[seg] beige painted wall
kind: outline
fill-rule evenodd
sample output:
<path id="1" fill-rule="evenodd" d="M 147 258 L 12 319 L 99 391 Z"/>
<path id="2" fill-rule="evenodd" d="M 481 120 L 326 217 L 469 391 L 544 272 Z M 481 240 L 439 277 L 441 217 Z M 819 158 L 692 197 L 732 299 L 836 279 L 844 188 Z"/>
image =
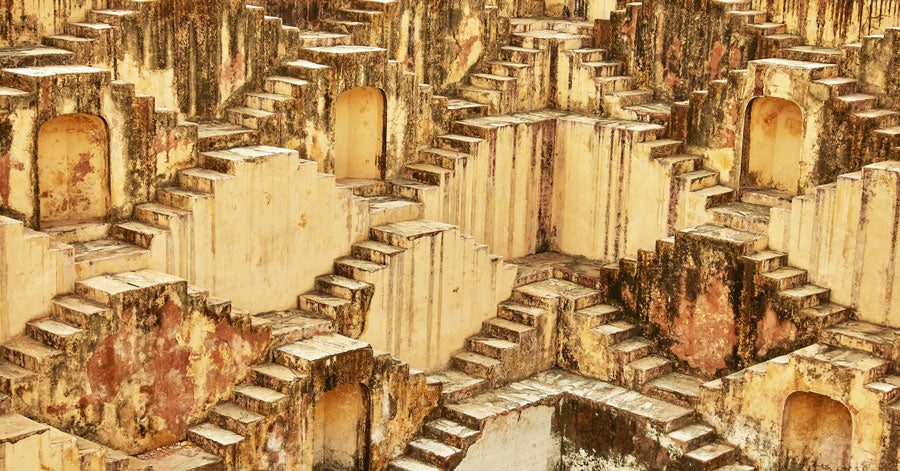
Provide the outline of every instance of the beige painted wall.
<path id="1" fill-rule="evenodd" d="M 803 118 L 801 108 L 794 102 L 776 97 L 760 97 L 750 103 L 750 135 L 748 152 L 748 174 L 744 182 L 744 186 L 775 188 L 797 194 L 800 175 L 800 162 L 803 126 Z"/>
<path id="2" fill-rule="evenodd" d="M 358 384 L 346 384 L 324 394 L 315 405 L 313 424 L 313 442 L 314 446 L 313 463 L 313 471 L 333 471 L 358 469 L 358 445 L 360 434 L 365 431 L 366 409 L 362 387 Z"/>
<path id="3" fill-rule="evenodd" d="M 900 328 L 900 297 L 893 294 L 900 291 L 900 272 L 896 269 L 900 255 L 900 236 L 895 230 L 900 222 L 896 202 L 900 197 L 900 162 L 888 161 L 866 166 L 863 171 L 839 176 L 837 183 L 819 186 L 813 193 L 794 198 L 790 211 L 778 211 L 769 228 L 773 248 L 789 252 L 789 264 L 808 270 L 811 281 L 830 288 L 832 301 L 855 308 L 859 319 Z"/>
<path id="4" fill-rule="evenodd" d="M 381 262 L 387 267 L 379 270 L 356 269 L 353 278 L 374 284 L 375 290 L 366 322 L 366 328 L 360 339 L 369 343 L 377 350 L 390 352 L 394 357 L 406 359 L 413 368 L 428 371 L 443 369 L 453 354 L 464 348 L 466 338 L 478 332 L 483 321 L 496 316 L 497 304 L 510 296 L 516 275 L 515 267 L 490 254 L 488 246 L 478 245 L 472 237 L 461 234 L 459 230 L 444 224 L 404 222 L 373 229 L 378 240 L 401 248 Z M 443 228 L 421 237 L 409 238 L 395 235 L 414 230 L 422 224 Z"/>
<path id="5" fill-rule="evenodd" d="M 37 154 L 38 166 L 38 185 L 40 208 L 41 224 L 62 221 L 87 221 L 104 219 L 110 206 L 108 152 L 109 140 L 105 123 L 100 117 L 81 114 L 71 114 L 51 119 L 42 125 L 38 134 Z"/>
<path id="6" fill-rule="evenodd" d="M 556 408 L 548 405 L 540 405 L 497 416 L 487 421 L 483 427 L 481 438 L 468 448 L 465 457 L 455 469 L 459 471 L 505 470 L 512 471 L 552 471 L 557 469 L 561 460 L 561 438 L 553 432 L 553 425 Z"/>
<path id="7" fill-rule="evenodd" d="M 382 175 L 385 124 L 384 120 L 385 102 L 382 91 L 374 87 L 356 87 L 342 93 L 335 102 L 335 175 L 339 178 L 361 178 L 380 179 Z"/>
<path id="8" fill-rule="evenodd" d="M 783 465 L 789 466 L 794 461 L 821 471 L 838 471 L 848 468 L 853 426 L 851 414 L 847 407 L 839 402 L 820 394 L 801 391 L 791 394 L 784 405 L 782 432 L 782 455 Z"/>

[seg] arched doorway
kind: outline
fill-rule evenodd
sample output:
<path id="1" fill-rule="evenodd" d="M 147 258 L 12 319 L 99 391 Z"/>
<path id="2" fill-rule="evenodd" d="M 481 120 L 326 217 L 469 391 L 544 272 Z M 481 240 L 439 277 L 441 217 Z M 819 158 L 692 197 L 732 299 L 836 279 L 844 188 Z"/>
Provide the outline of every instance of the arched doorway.
<path id="1" fill-rule="evenodd" d="M 347 384 L 325 393 L 319 400 L 314 408 L 313 429 L 313 471 L 360 471 L 365 469 L 366 440 L 368 435 L 367 399 L 364 387 L 359 384 Z"/>
<path id="2" fill-rule="evenodd" d="M 792 101 L 775 97 L 763 97 L 753 100 L 748 106 L 749 142 L 746 157 L 742 186 L 760 188 L 773 188 L 794 195 L 798 194 L 800 175 L 800 161 L 802 146 L 803 119 L 801 108 Z"/>
<path id="3" fill-rule="evenodd" d="M 357 87 L 346 91 L 339 96 L 335 103 L 335 157 L 334 174 L 339 178 L 382 179 L 385 125 L 385 101 L 383 92 L 379 88 L 369 87 Z"/>
<path id="4" fill-rule="evenodd" d="M 849 409 L 841 403 L 821 394 L 806 392 L 795 392 L 789 396 L 785 403 L 782 422 L 781 469 L 815 469 L 821 471 L 834 471 L 849 469 L 850 449 L 853 430 L 852 419 Z"/>
<path id="5" fill-rule="evenodd" d="M 63 221 L 81 222 L 104 219 L 110 207 L 108 143 L 108 134 L 106 124 L 100 117 L 82 114 L 70 114 L 51 119 L 42 125 L 38 134 L 37 153 L 38 194 L 41 226 Z"/>

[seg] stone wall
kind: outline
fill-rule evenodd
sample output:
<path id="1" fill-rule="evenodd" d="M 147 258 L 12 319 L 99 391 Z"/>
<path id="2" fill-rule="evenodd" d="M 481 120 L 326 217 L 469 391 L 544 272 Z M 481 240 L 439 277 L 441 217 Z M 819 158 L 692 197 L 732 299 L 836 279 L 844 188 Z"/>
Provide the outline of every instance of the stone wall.
<path id="1" fill-rule="evenodd" d="M 786 23 L 789 33 L 800 35 L 805 43 L 830 47 L 837 47 L 862 40 L 865 36 L 878 33 L 885 28 L 900 25 L 900 3 L 894 0 L 854 0 L 839 2 L 824 0 L 814 0 L 802 3 L 785 0 L 752 0 L 753 9 L 767 11 L 770 21 Z"/>

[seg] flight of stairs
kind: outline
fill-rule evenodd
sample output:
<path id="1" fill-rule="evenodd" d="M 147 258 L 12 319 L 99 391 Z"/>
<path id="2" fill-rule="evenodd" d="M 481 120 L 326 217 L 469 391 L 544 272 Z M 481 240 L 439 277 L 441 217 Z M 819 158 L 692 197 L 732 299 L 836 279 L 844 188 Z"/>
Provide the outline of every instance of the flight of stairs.
<path id="1" fill-rule="evenodd" d="M 715 430 L 699 422 L 695 410 L 600 381 L 586 378 L 557 370 L 548 370 L 522 380 L 488 391 L 455 400 L 448 400 L 434 417 L 424 425 L 421 435 L 410 442 L 405 453 L 389 463 L 389 471 L 446 471 L 454 469 L 465 457 L 469 448 L 484 435 L 486 423 L 516 411 L 524 411 L 536 405 L 555 405 L 569 397 L 588 402 L 614 411 L 626 420 L 638 420 L 656 432 L 658 446 L 665 451 L 667 460 L 681 469 L 752 471 L 754 467 L 738 464 L 739 449 L 716 438 Z"/>
<path id="2" fill-rule="evenodd" d="M 249 382 L 235 386 L 231 400 L 222 401 L 211 409 L 208 420 L 189 429 L 188 439 L 210 453 L 223 458 L 226 467 L 235 466 L 239 463 L 257 463 L 263 452 L 270 427 L 280 419 L 286 419 L 294 405 L 294 399 L 300 396 L 305 383 L 322 378 L 326 371 L 336 363 L 351 358 L 372 356 L 371 347 L 367 344 L 341 335 L 324 333 L 320 330 L 314 335 L 309 335 L 310 331 L 304 329 L 299 331 L 284 343 L 273 350 L 267 361 L 253 367 Z M 292 312 L 281 319 L 307 319 L 303 313 Z"/>

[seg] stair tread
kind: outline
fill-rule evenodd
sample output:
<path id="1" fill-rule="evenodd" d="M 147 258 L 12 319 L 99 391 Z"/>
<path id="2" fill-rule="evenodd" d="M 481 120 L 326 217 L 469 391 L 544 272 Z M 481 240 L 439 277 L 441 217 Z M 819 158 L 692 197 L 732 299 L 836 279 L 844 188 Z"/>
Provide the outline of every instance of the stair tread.
<path id="1" fill-rule="evenodd" d="M 75 326 L 61 322 L 48 318 L 37 319 L 28 323 L 39 329 L 51 333 L 56 336 L 67 337 L 75 336 L 84 332 L 84 330 Z"/>
<path id="2" fill-rule="evenodd" d="M 471 341 L 485 344 L 498 349 L 512 349 L 518 347 L 519 344 L 502 339 L 492 337 L 480 336 L 469 337 Z"/>
<path id="3" fill-rule="evenodd" d="M 388 463 L 393 467 L 405 471 L 441 471 L 440 468 L 431 465 L 412 458 L 410 457 L 402 456 Z"/>
<path id="4" fill-rule="evenodd" d="M 616 344 L 613 347 L 616 351 L 629 352 L 635 351 L 648 346 L 654 346 L 655 344 L 647 339 L 642 337 L 632 337 Z"/>
<path id="5" fill-rule="evenodd" d="M 136 254 L 147 253 L 148 250 L 133 244 L 128 243 L 121 240 L 110 238 L 105 238 L 92 241 L 74 243 L 75 263 L 85 263 L 121 257 L 126 257 Z"/>
<path id="6" fill-rule="evenodd" d="M 862 321 L 854 320 L 850 320 L 827 328 L 826 330 L 834 333 L 860 339 L 869 342 L 880 344 L 886 346 L 893 346 L 897 330 Z"/>
<path id="7" fill-rule="evenodd" d="M 234 388 L 235 393 L 247 396 L 255 400 L 267 403 L 274 403 L 284 399 L 288 396 L 275 390 L 254 384 L 244 384 Z"/>
<path id="8" fill-rule="evenodd" d="M 366 287 L 373 286 L 369 283 L 334 274 L 319 275 L 316 279 L 326 283 L 332 284 L 349 289 L 354 291 L 366 288 Z"/>
<path id="9" fill-rule="evenodd" d="M 715 433 L 715 429 L 704 424 L 694 423 L 669 433 L 669 437 L 681 443 L 687 443 L 702 437 Z"/>
<path id="10" fill-rule="evenodd" d="M 243 408 L 232 402 L 226 402 L 224 403 L 220 403 L 213 407 L 213 411 L 218 414 L 234 420 L 243 424 L 251 424 L 261 421 L 264 417 L 261 415 Z"/>
<path id="11" fill-rule="evenodd" d="M 408 443 L 412 447 L 419 448 L 433 454 L 446 459 L 462 451 L 460 449 L 446 444 L 439 441 L 428 438 L 420 438 Z"/>
<path id="12" fill-rule="evenodd" d="M 501 361 L 490 357 L 473 352 L 469 351 L 465 351 L 454 355 L 454 357 L 462 360 L 468 362 L 480 364 L 489 367 L 494 367 L 503 363 Z"/>
<path id="13" fill-rule="evenodd" d="M 256 130 L 232 123 L 226 123 L 211 122 L 207 123 L 198 123 L 198 138 L 203 139 L 240 134 L 247 134 L 256 133 Z"/>
<path id="14" fill-rule="evenodd" d="M 725 454 L 733 452 L 736 448 L 731 445 L 724 443 L 713 443 L 701 447 L 686 454 L 685 456 L 700 462 L 707 463 L 712 461 L 720 457 Z"/>
<path id="15" fill-rule="evenodd" d="M 7 380 L 13 380 L 15 381 L 25 379 L 35 374 L 33 371 L 21 367 L 15 364 L 4 360 L 0 360 L 0 378 L 3 378 Z"/>
<path id="16" fill-rule="evenodd" d="M 596 327 L 592 330 L 605 335 L 614 335 L 619 333 L 626 332 L 635 328 L 635 325 L 629 323 L 624 321 L 613 321 Z"/>
<path id="17" fill-rule="evenodd" d="M 455 421 L 447 419 L 437 419 L 426 424 L 426 427 L 436 430 L 448 435 L 453 435 L 462 438 L 469 438 L 478 434 L 479 432 L 463 425 Z"/>
<path id="18" fill-rule="evenodd" d="M 21 353 L 31 357 L 40 358 L 48 358 L 64 354 L 62 351 L 48 346 L 38 341 L 26 336 L 19 336 L 5 342 L 2 346 L 9 350 Z"/>
<path id="19" fill-rule="evenodd" d="M 251 369 L 263 375 L 273 377 L 284 382 L 291 382 L 301 377 L 301 376 L 297 374 L 291 369 L 285 366 L 274 363 L 263 363 L 252 367 Z"/>
<path id="20" fill-rule="evenodd" d="M 497 317 L 489 319 L 484 322 L 502 329 L 511 331 L 519 333 L 523 333 L 528 332 L 534 329 L 533 327 L 513 321 Z"/>
<path id="21" fill-rule="evenodd" d="M 234 107 L 229 109 L 229 111 L 260 118 L 274 117 L 275 113 L 267 111 L 254 108 L 246 107 Z"/>
<path id="22" fill-rule="evenodd" d="M 245 439 L 243 436 L 217 426 L 207 422 L 191 428 L 190 427 L 189 432 L 196 434 L 221 446 L 229 446 L 240 442 Z"/>
<path id="23" fill-rule="evenodd" d="M 821 294 L 828 291 L 828 289 L 812 284 L 805 284 L 798 287 L 788 289 L 781 291 L 781 294 L 792 297 L 802 297 L 814 295 Z"/>
<path id="24" fill-rule="evenodd" d="M 628 366 L 634 369 L 643 371 L 650 370 L 660 367 L 672 362 L 671 360 L 662 356 L 653 354 L 640 358 L 629 363 Z"/>
<path id="25" fill-rule="evenodd" d="M 654 379 L 648 383 L 653 387 L 665 391 L 671 392 L 693 398 L 699 398 L 700 386 L 704 383 L 701 380 L 681 373 L 670 373 Z"/>

